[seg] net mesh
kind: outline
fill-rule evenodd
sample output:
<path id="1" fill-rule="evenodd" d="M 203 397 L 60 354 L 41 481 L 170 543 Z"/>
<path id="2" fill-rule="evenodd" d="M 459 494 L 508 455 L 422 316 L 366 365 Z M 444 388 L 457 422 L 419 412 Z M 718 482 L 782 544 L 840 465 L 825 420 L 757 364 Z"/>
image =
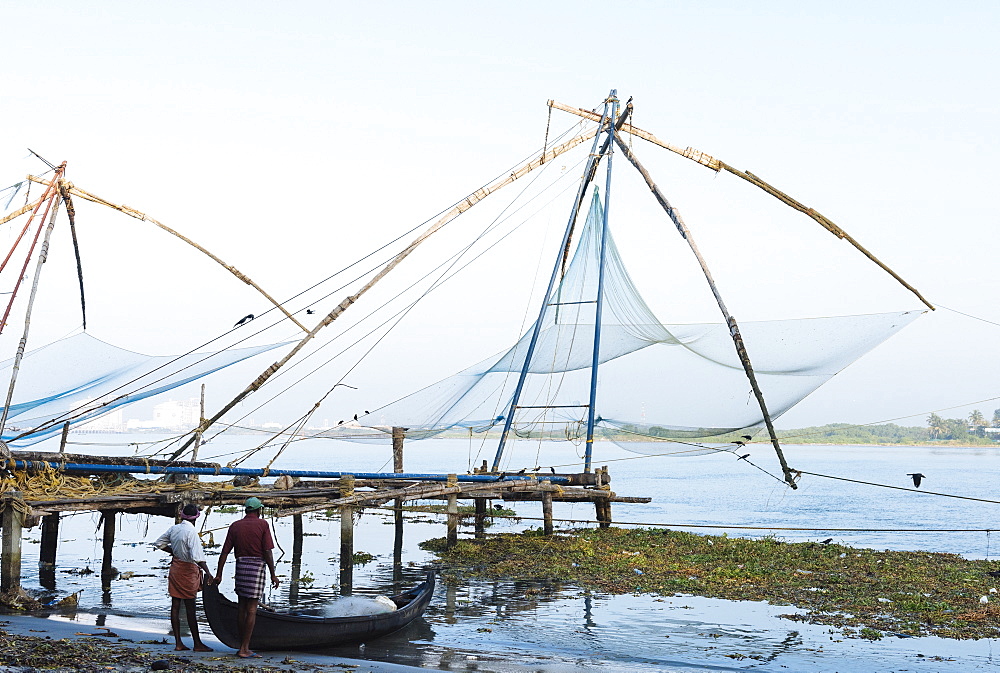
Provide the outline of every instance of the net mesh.
<path id="1" fill-rule="evenodd" d="M 3 438 L 5 442 L 34 429 L 39 429 L 12 443 L 14 447 L 31 445 L 61 432 L 63 422 L 72 418 L 72 425 L 85 423 L 127 404 L 165 392 L 280 345 L 274 344 L 215 352 L 191 353 L 180 357 L 143 355 L 114 346 L 85 333 L 79 333 L 27 353 L 22 360 Z M 0 361 L 0 381 L 9 381 L 14 360 Z M 54 419 L 59 419 L 57 423 L 46 425 Z"/>
<path id="2" fill-rule="evenodd" d="M 725 324 L 663 324 L 657 319 L 635 286 L 609 232 L 606 251 L 604 301 L 601 322 L 596 432 L 626 448 L 641 451 L 651 441 L 710 437 L 760 428 L 764 420 Z M 603 215 L 596 188 L 570 264 L 546 303 L 541 328 L 511 427 L 516 437 L 578 441 L 585 436 L 594 342 L 597 291 Z M 777 418 L 838 372 L 919 316 L 923 310 L 865 315 L 741 323 L 741 332 L 772 418 Z M 503 426 L 533 331 L 529 328 L 512 348 L 365 416 L 323 433 L 331 437 L 366 442 L 389 442 L 392 426 L 405 427 L 407 439 L 422 439 L 455 429 L 498 433 Z"/>

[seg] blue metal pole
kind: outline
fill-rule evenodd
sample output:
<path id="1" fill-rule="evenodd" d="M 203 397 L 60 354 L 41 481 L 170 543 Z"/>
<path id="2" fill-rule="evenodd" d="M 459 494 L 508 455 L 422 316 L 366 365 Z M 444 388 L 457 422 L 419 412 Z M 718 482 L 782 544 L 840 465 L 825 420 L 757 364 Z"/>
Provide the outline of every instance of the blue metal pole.
<path id="1" fill-rule="evenodd" d="M 393 480 L 397 479 L 431 481 L 448 481 L 448 474 L 336 472 L 331 471 L 271 469 L 267 470 L 256 468 L 161 466 L 140 466 L 50 462 L 44 463 L 56 470 L 72 472 L 101 473 L 160 474 L 191 474 L 206 475 L 284 476 L 335 479 L 349 475 L 359 479 L 376 479 Z M 532 475 L 457 475 L 457 482 L 467 482 L 529 481 L 538 477 Z M 14 460 L 14 469 L 29 469 L 37 465 L 38 461 Z M 546 479 L 554 483 L 568 484 L 570 480 L 567 476 L 546 475 Z"/>
<path id="2" fill-rule="evenodd" d="M 593 350 L 590 393 L 588 411 L 587 435 L 585 446 L 585 455 L 584 472 L 588 474 L 591 470 L 594 435 L 594 429 L 596 417 L 596 402 L 601 334 L 601 327 L 604 293 L 605 267 L 608 231 L 613 150 L 613 143 L 608 148 L 606 172 L 605 204 L 604 208 L 601 235 L 599 262 L 599 273 L 595 315 L 594 345 Z M 611 121 L 612 125 L 617 116 L 619 103 L 614 89 L 609 99 L 612 105 Z"/>
<path id="3" fill-rule="evenodd" d="M 587 178 L 599 157 L 596 153 L 602 129 L 607 121 L 609 109 L 608 98 L 605 102 L 598 132 L 595 136 L 590 154 L 576 198 L 559 250 L 549 283 L 543 297 L 541 309 L 535 323 L 522 368 L 506 416 L 504 426 L 492 467 L 493 472 L 498 471 L 506 443 L 513 421 L 514 413 L 525 382 L 544 317 L 548 307 L 549 298 L 555 285 L 560 265 L 560 256 L 568 241 L 586 192 Z"/>

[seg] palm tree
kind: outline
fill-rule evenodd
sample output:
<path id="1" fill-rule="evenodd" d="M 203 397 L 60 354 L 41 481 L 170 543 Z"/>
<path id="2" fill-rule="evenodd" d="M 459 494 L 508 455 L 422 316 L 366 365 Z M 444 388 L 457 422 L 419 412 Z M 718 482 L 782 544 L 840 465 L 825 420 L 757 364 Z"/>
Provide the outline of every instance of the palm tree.
<path id="1" fill-rule="evenodd" d="M 948 429 L 944 420 L 938 415 L 933 413 L 928 417 L 927 422 L 931 439 L 938 439 L 948 434 Z"/>

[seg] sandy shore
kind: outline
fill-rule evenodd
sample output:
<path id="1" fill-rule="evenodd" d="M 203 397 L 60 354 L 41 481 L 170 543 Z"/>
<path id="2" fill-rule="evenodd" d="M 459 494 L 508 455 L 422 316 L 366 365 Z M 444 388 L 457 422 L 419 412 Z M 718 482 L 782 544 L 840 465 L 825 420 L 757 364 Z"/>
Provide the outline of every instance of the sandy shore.
<path id="1" fill-rule="evenodd" d="M 431 669 L 297 652 L 260 652 L 261 657 L 249 661 L 236 657 L 234 651 L 217 640 L 206 627 L 202 629 L 203 641 L 216 651 L 203 653 L 190 651 L 174 652 L 172 639 L 159 629 L 141 630 L 111 625 L 106 629 L 76 622 L 19 615 L 0 615 L 0 628 L 8 634 L 22 640 L 33 638 L 55 641 L 65 639 L 81 646 L 98 642 L 105 647 L 124 652 L 128 648 L 138 650 L 142 659 L 169 661 L 169 670 L 205 670 L 228 667 L 245 670 L 271 669 L 293 671 L 335 670 L 351 673 L 412 673 Z M 148 663 L 144 665 L 135 661 L 131 663 L 102 662 L 95 659 L 101 670 L 124 671 L 149 670 Z M 0 671 L 23 671 L 37 668 L 26 661 L 20 661 L 8 653 L 4 658 Z M 184 642 L 190 646 L 190 636 Z M 32 649 L 28 641 L 28 652 Z"/>

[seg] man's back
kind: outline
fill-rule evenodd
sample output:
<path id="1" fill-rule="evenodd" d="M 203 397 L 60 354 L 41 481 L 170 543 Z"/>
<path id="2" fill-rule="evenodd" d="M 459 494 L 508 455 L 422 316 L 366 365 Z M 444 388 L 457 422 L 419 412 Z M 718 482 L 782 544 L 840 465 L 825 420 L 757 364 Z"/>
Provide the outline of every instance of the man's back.
<path id="1" fill-rule="evenodd" d="M 227 553 L 230 549 L 234 549 L 236 558 L 247 557 L 263 558 L 264 552 L 274 547 L 269 528 L 266 521 L 257 516 L 248 515 L 230 525 L 226 540 L 224 544 L 222 552 Z"/>

